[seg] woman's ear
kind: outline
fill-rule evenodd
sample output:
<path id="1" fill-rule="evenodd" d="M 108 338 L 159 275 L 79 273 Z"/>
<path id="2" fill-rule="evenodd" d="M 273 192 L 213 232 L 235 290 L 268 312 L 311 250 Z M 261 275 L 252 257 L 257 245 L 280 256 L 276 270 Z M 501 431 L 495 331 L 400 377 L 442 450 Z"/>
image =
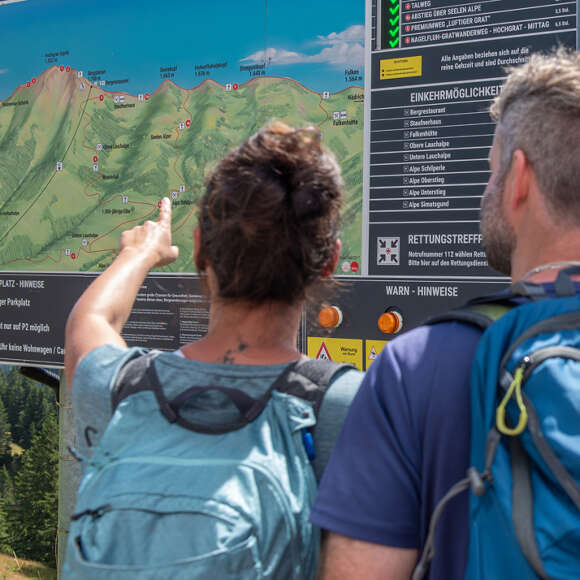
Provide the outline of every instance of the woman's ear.
<path id="1" fill-rule="evenodd" d="M 193 233 L 194 243 L 194 250 L 193 255 L 194 259 L 194 263 L 198 271 L 201 272 L 205 270 L 205 261 L 202 256 L 201 249 L 202 244 L 201 241 L 201 231 L 199 226 L 196 226 Z"/>
<path id="2" fill-rule="evenodd" d="M 322 270 L 321 277 L 326 278 L 330 277 L 336 269 L 339 260 L 342 247 L 342 243 L 338 237 L 335 241 L 332 255 L 326 267 Z"/>

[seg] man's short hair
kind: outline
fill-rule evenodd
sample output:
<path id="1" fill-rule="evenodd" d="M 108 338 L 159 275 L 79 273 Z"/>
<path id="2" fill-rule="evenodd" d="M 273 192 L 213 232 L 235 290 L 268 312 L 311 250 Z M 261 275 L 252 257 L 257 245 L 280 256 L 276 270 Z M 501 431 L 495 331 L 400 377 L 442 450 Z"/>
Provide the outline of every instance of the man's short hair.
<path id="1" fill-rule="evenodd" d="M 490 111 L 493 118 L 498 122 L 497 135 L 500 146 L 500 177 L 504 178 L 509 169 L 514 151 L 520 148 L 532 164 L 551 216 L 566 226 L 580 226 L 580 53 L 560 48 L 549 54 L 533 54 L 527 64 L 509 69 L 509 76 L 500 94 L 492 103 Z"/>

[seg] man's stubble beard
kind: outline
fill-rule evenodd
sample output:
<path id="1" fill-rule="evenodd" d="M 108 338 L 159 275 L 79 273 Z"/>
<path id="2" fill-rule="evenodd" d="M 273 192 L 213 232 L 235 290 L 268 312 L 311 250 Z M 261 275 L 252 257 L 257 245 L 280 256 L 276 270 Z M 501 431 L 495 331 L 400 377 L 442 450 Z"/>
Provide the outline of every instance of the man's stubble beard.
<path id="1" fill-rule="evenodd" d="M 506 219 L 502 211 L 503 185 L 496 179 L 494 183 L 489 183 L 483 195 L 481 206 L 481 222 L 480 226 L 483 239 L 483 244 L 489 266 L 495 270 L 507 276 L 511 276 L 511 257 L 516 245 L 516 237 L 513 229 Z"/>

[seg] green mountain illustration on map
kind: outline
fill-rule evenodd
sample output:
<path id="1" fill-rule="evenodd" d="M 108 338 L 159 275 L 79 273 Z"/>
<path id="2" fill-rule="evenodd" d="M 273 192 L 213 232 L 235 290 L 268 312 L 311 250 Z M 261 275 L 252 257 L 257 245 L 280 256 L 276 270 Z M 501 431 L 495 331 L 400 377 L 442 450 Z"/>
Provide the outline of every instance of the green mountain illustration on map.
<path id="1" fill-rule="evenodd" d="M 270 120 L 279 119 L 295 126 L 320 125 L 325 144 L 335 153 L 343 169 L 346 191 L 342 235 L 344 260 L 360 260 L 361 241 L 363 107 L 361 87 L 350 87 L 338 93 L 319 94 L 288 78 L 259 77 L 241 85 L 222 85 L 208 79 L 194 89 L 184 89 L 167 80 L 154 93 L 137 95 L 105 91 L 81 76 L 75 69 L 54 66 L 20 87 L 0 105 L 0 270 L 101 271 L 114 257 L 121 231 L 156 215 L 158 201 L 166 195 L 173 199 L 173 241 L 181 248 L 179 260 L 164 271 L 192 272 L 192 231 L 196 222 L 196 207 L 205 179 L 218 159 Z"/>

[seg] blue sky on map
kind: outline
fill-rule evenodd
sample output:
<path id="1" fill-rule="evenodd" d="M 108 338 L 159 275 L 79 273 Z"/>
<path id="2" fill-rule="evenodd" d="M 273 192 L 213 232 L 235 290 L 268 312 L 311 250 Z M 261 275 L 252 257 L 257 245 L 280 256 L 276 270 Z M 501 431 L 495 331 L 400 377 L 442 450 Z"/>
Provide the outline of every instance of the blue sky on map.
<path id="1" fill-rule="evenodd" d="M 79 70 L 107 70 L 107 78 L 129 78 L 128 92 L 154 91 L 160 83 L 159 67 L 178 65 L 175 82 L 185 87 L 194 87 L 199 81 L 194 74 L 196 64 L 228 61 L 228 68 L 211 76 L 219 82 L 245 82 L 249 77 L 239 72 L 240 65 L 263 61 L 266 56 L 269 63 L 267 74 L 293 77 L 314 90 L 339 90 L 345 86 L 344 69 L 352 67 L 362 68 L 364 37 L 364 0 L 223 0 L 219 2 L 168 0 L 31 0 L 6 3 L 0 0 L 0 100 L 9 96 L 16 86 L 40 74 L 52 64 L 46 62 L 45 53 L 57 51 L 70 51 L 56 64 L 67 64 Z"/>

